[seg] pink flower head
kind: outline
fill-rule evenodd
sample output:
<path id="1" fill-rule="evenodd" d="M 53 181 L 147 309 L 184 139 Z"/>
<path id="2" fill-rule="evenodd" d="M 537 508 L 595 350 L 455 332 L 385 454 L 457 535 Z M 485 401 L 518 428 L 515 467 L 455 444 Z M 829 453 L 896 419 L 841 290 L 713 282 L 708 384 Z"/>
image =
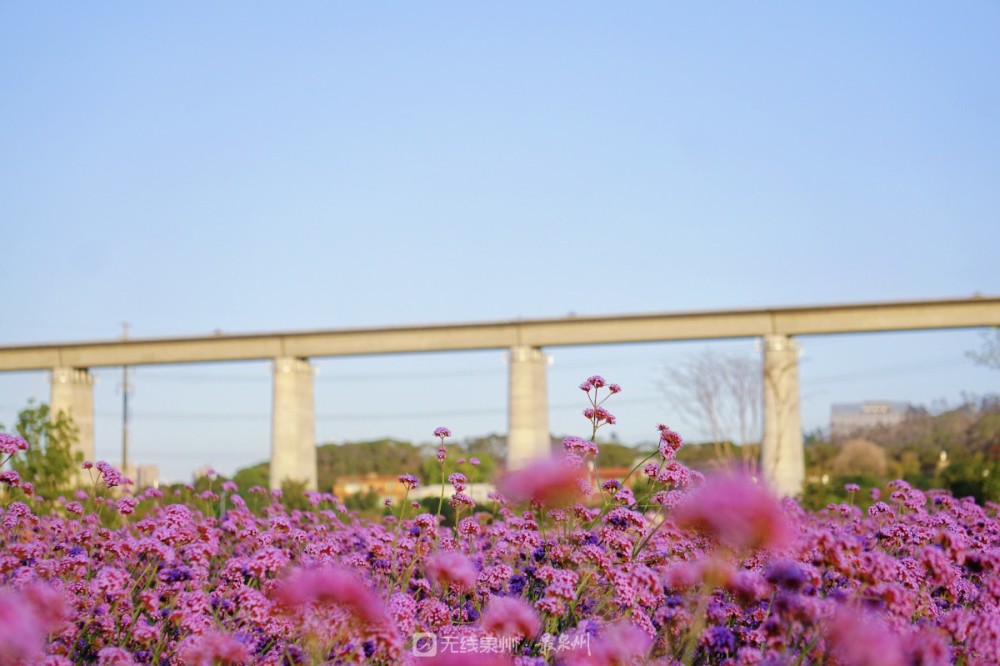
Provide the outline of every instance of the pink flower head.
<path id="1" fill-rule="evenodd" d="M 280 607 L 296 609 L 312 603 L 322 605 L 337 605 L 344 608 L 364 622 L 370 624 L 381 624 L 386 618 L 385 610 L 378 598 L 349 570 L 337 567 L 329 567 L 318 569 L 297 569 L 276 585 L 271 596 Z"/>
<path id="2" fill-rule="evenodd" d="M 28 442 L 22 438 L 4 433 L 0 433 L 0 454 L 13 455 L 21 451 L 27 450 L 28 446 Z"/>
<path id="3" fill-rule="evenodd" d="M 465 590 L 471 590 L 479 574 L 470 560 L 461 553 L 450 551 L 444 551 L 430 557 L 427 562 L 427 571 L 428 577 L 437 582 L 443 587 L 450 586 Z"/>
<path id="4" fill-rule="evenodd" d="M 43 643 L 45 635 L 58 629 L 71 618 L 71 611 L 62 594 L 56 590 L 40 583 L 32 583 L 22 590 L 0 589 L 0 664 L 40 663 L 43 652 Z"/>
<path id="5" fill-rule="evenodd" d="M 470 465 L 476 466 L 480 465 L 480 460 L 476 457 L 472 457 L 469 461 Z"/>
<path id="6" fill-rule="evenodd" d="M 603 627 L 597 639 L 589 641 L 583 647 L 573 650 L 574 664 L 588 665 L 623 664 L 639 663 L 647 654 L 653 642 L 651 637 L 643 630 L 627 621 L 621 621 Z"/>
<path id="7" fill-rule="evenodd" d="M 617 384 L 609 384 L 608 388 L 611 394 L 616 394 L 621 392 L 622 388 Z"/>
<path id="8" fill-rule="evenodd" d="M 594 375 L 587 379 L 587 383 L 594 388 L 600 388 L 605 386 L 606 382 L 604 378 L 598 375 Z"/>
<path id="9" fill-rule="evenodd" d="M 735 550 L 780 549 L 791 541 L 792 535 L 780 504 L 766 489 L 744 476 L 735 474 L 722 474 L 710 478 L 693 492 L 674 512 L 674 522 L 679 527 L 702 533 L 716 542 Z"/>
<path id="10" fill-rule="evenodd" d="M 439 427 L 434 430 L 434 436 L 443 439 L 451 436 L 451 431 L 446 427 Z"/>
<path id="11" fill-rule="evenodd" d="M 238 665 L 248 663 L 250 659 L 249 651 L 245 645 L 231 636 L 216 630 L 210 630 L 202 634 L 191 636 L 184 640 L 178 649 L 178 653 L 181 663 L 192 666 L 212 666 L 217 663 Z"/>
<path id="12" fill-rule="evenodd" d="M 841 608 L 832 618 L 827 627 L 827 638 L 830 655 L 836 657 L 837 663 L 846 666 L 903 666 L 906 662 L 900 638 L 875 616 L 851 609 Z"/>
<path id="13" fill-rule="evenodd" d="M 486 632 L 497 636 L 530 639 L 536 635 L 540 628 L 541 624 L 540 618 L 531 604 L 515 597 L 492 597 L 482 615 L 482 626 Z"/>
<path id="14" fill-rule="evenodd" d="M 437 448 L 436 453 L 436 458 L 439 463 L 442 464 L 444 463 L 447 456 L 447 452 L 446 448 L 442 445 Z"/>
<path id="15" fill-rule="evenodd" d="M 21 486 L 21 479 L 19 473 L 13 470 L 7 470 L 0 473 L 0 484 L 11 486 L 17 488 Z"/>
<path id="16" fill-rule="evenodd" d="M 860 485 L 853 483 L 848 483 L 844 485 L 844 490 L 849 493 L 853 493 L 860 490 Z"/>
<path id="17" fill-rule="evenodd" d="M 548 459 L 536 463 L 528 467 L 510 472 L 498 480 L 497 484 L 502 493 L 510 499 L 516 501 L 532 501 L 549 507 L 566 505 L 576 500 L 581 493 L 581 487 L 586 481 L 584 468 L 571 465 L 567 461 L 559 459 Z"/>
<path id="18" fill-rule="evenodd" d="M 131 653 L 124 649 L 116 647 L 104 647 L 98 653 L 98 658 L 97 662 L 98 666 L 136 666 Z"/>

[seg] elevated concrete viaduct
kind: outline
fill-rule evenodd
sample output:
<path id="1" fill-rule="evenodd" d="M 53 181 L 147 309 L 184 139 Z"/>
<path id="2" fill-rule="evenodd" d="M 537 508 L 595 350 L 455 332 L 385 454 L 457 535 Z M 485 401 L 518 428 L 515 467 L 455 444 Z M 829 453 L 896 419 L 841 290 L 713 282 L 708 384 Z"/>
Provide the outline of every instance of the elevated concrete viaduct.
<path id="1" fill-rule="evenodd" d="M 80 447 L 86 457 L 93 457 L 93 394 L 90 367 L 268 359 L 273 361 L 274 382 L 272 424 L 271 487 L 279 487 L 284 479 L 301 481 L 311 488 L 316 488 L 316 464 L 312 367 L 308 358 L 479 349 L 509 349 L 509 464 L 519 466 L 546 451 L 549 439 L 544 348 L 558 346 L 730 338 L 758 338 L 763 340 L 764 396 L 764 434 L 761 463 L 766 480 L 781 494 L 796 494 L 802 486 L 804 469 L 800 419 L 796 336 L 809 335 L 1000 326 L 1000 297 L 976 297 L 969 299 L 923 301 L 549 319 L 386 328 L 354 329 L 30 345 L 0 347 L 0 371 L 50 369 L 52 413 L 68 412 L 80 427 Z"/>

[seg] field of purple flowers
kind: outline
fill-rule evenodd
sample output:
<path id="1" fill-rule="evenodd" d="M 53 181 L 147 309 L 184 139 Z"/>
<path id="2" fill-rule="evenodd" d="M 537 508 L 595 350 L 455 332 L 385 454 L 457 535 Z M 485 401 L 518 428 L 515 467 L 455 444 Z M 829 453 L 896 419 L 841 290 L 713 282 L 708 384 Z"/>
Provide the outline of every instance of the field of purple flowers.
<path id="1" fill-rule="evenodd" d="M 845 488 L 845 503 L 806 513 L 792 500 L 780 501 L 751 479 L 733 472 L 705 478 L 674 460 L 682 438 L 660 425 L 660 449 L 624 479 L 595 479 L 591 470 L 597 429 L 615 419 L 602 404 L 620 388 L 594 376 L 582 385 L 590 401 L 591 438 L 566 438 L 563 456 L 502 477 L 489 511 L 480 511 L 467 495 L 461 472 L 448 477 L 454 492 L 441 498 L 459 511 L 454 529 L 406 500 L 377 521 L 359 519 L 330 494 L 308 493 L 312 511 L 288 510 L 279 493 L 224 482 L 216 491 L 167 497 L 153 488 L 133 495 L 126 480 L 108 464 L 87 465 L 95 484 L 72 497 L 37 499 L 28 480 L 8 470 L 0 479 L 0 666 L 20 664 L 541 664 L 957 664 L 1000 664 L 1000 527 L 996 508 L 895 482 L 890 495 L 863 512 L 852 504 L 857 487 Z M 16 454 L 26 442 L 0 434 L 0 459 Z M 439 428 L 441 469 L 449 454 L 447 429 Z M 399 483 L 412 490 L 419 480 L 404 474 Z"/>

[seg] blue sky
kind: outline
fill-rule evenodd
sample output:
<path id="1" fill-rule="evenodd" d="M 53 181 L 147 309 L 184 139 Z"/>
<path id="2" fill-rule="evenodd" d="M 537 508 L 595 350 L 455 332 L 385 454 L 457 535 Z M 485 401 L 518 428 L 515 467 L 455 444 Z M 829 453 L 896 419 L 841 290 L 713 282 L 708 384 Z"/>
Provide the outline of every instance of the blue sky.
<path id="1" fill-rule="evenodd" d="M 0 221 L 6 251 L 0 286 L 0 344 L 115 338 L 126 320 L 136 337 L 387 325 L 928 298 L 1000 294 L 996 255 L 1000 231 L 1000 7 L 993 3 L 550 3 L 142 3 L 6 3 L 0 6 Z M 504 429 L 505 365 L 500 351 L 317 361 L 317 435 L 324 441 L 392 435 L 419 440 L 443 423 L 468 436 Z M 133 456 L 161 464 L 165 478 L 181 478 L 204 463 L 226 470 L 267 457 L 270 386 L 265 362 L 135 370 Z M 976 367 L 963 356 L 980 341 L 976 331 L 803 338 L 803 421 L 808 429 L 827 423 L 830 402 L 882 398 L 924 402 L 1000 390 L 1000 373 Z M 678 421 L 655 386 L 664 367 L 708 346 L 753 355 L 753 341 L 554 350 L 550 382 L 553 431 L 585 435 L 576 384 L 595 371 L 623 384 L 617 433 L 625 442 L 649 438 L 657 421 Z M 117 460 L 120 445 L 118 371 L 97 369 L 98 455 Z M 29 397 L 48 399 L 45 373 L 0 374 L 0 422 L 9 425 Z"/>

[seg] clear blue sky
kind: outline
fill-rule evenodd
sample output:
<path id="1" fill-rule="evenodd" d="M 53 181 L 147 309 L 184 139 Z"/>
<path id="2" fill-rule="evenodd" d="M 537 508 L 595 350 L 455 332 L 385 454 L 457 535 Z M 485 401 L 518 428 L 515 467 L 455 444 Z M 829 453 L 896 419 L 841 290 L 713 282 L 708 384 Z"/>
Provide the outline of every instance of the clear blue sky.
<path id="1" fill-rule="evenodd" d="M 65 2 L 0 4 L 0 226 L 5 250 L 0 282 L 0 345 L 113 338 L 127 320 L 135 337 L 385 325 L 946 297 L 1000 294 L 1000 6 L 994 2 L 694 3 L 325 3 Z M 443 423 L 462 436 L 504 430 L 505 368 L 501 352 L 318 361 L 317 408 L 320 441 L 393 435 L 422 440 Z M 135 370 L 133 457 L 160 464 L 165 478 L 180 478 L 206 462 L 226 471 L 268 456 L 270 386 L 265 362 Z M 962 354 L 980 341 L 975 331 L 803 339 L 804 427 L 825 426 L 831 402 L 879 398 L 924 402 L 1000 390 L 1000 373 L 973 366 Z M 585 435 L 576 384 L 595 371 L 623 384 L 617 433 L 625 442 L 651 438 L 656 421 L 679 422 L 654 385 L 663 369 L 706 343 L 555 350 L 550 382 L 553 431 Z M 113 461 L 120 455 L 118 371 L 97 370 L 98 455 Z M 45 373 L 0 374 L 0 422 L 9 425 L 29 397 L 48 399 Z M 752 355 L 752 340 L 718 346 Z"/>

